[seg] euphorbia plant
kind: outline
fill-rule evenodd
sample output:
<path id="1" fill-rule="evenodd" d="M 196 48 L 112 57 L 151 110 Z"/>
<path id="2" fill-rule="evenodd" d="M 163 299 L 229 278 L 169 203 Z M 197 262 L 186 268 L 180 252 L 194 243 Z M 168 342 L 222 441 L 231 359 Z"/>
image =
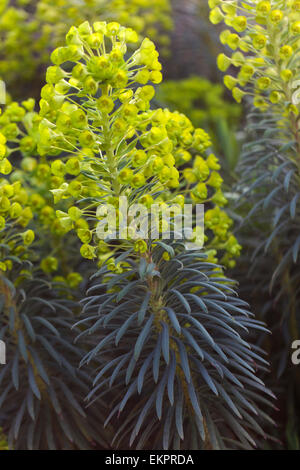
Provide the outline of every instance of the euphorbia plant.
<path id="1" fill-rule="evenodd" d="M 249 114 L 249 130 L 242 160 L 242 177 L 238 189 L 240 193 L 241 214 L 248 214 L 244 224 L 244 236 L 252 253 L 250 282 L 245 287 L 256 302 L 264 301 L 258 309 L 264 312 L 272 329 L 278 336 L 274 354 L 278 378 L 285 372 L 283 380 L 279 384 L 279 389 L 288 395 L 288 419 L 286 437 L 289 447 L 299 448 L 299 426 L 296 419 L 298 406 L 296 397 L 299 393 L 299 369 L 289 360 L 292 343 L 299 338 L 299 229 L 300 225 L 299 212 L 299 159 L 300 155 L 299 138 L 299 86 L 300 2 L 296 0 L 233 1 L 229 2 L 211 0 L 211 20 L 216 23 L 224 20 L 228 27 L 221 34 L 221 41 L 235 51 L 230 56 L 223 54 L 218 57 L 218 65 L 224 72 L 232 65 L 238 68 L 238 74 L 224 76 L 224 82 L 239 102 L 244 96 L 254 107 Z M 253 239 L 259 240 L 253 250 Z M 270 269 L 265 269 L 266 259 Z"/>
<path id="2" fill-rule="evenodd" d="M 223 448 L 256 446 L 253 436 L 266 436 L 252 414 L 268 417 L 258 406 L 258 402 L 268 403 L 261 393 L 269 393 L 255 374 L 254 361 L 264 365 L 259 349 L 245 341 L 248 328 L 265 329 L 250 314 L 245 303 L 237 299 L 230 280 L 226 279 L 217 263 L 217 256 L 225 263 L 232 265 L 241 248 L 229 230 L 232 223 L 225 211 L 219 208 L 227 202 L 221 191 L 222 181 L 217 158 L 209 152 L 210 138 L 202 129 L 195 129 L 184 115 L 166 110 L 151 110 L 150 104 L 155 89 L 147 82 L 158 83 L 162 80 L 161 68 L 154 44 L 147 38 L 132 55 L 126 55 L 126 42 L 138 39 L 134 32 L 115 23 L 98 22 L 91 26 L 86 22 L 77 28 L 73 27 L 66 36 L 67 45 L 54 51 L 51 57 L 54 64 L 47 71 L 47 84 L 42 90 L 38 150 L 43 159 L 48 156 L 52 172 L 60 182 L 52 191 L 57 209 L 57 227 L 60 233 L 75 231 L 82 244 L 80 250 L 83 257 L 98 262 L 100 270 L 95 273 L 78 326 L 83 329 L 80 336 L 87 353 L 82 359 L 82 365 L 95 365 L 94 382 L 88 398 L 97 402 L 103 396 L 112 404 L 109 419 L 114 427 L 120 425 L 114 414 L 120 412 L 121 426 L 113 442 L 124 447 L 134 444 L 137 448 Z M 98 206 L 109 203 L 118 207 L 118 197 L 126 195 L 130 206 L 136 202 L 149 208 L 155 201 L 160 207 L 173 203 L 206 203 L 209 208 L 204 216 L 207 229 L 206 248 L 202 251 L 187 251 L 183 241 L 133 237 L 99 240 L 97 229 L 101 216 L 97 210 Z M 93 343 L 91 348 L 86 344 L 87 338 Z"/>
<path id="3" fill-rule="evenodd" d="M 44 178 L 51 168 L 35 159 L 38 115 L 33 112 L 34 102 L 29 100 L 21 106 L 16 103 L 9 103 L 0 117 L 1 160 L 0 197 L 1 204 L 0 257 L 0 282 L 1 338 L 6 344 L 7 365 L 1 365 L 0 384 L 0 395 L 1 407 L 0 420 L 8 439 L 9 449 L 27 448 L 32 449 L 79 448 L 108 447 L 109 429 L 103 437 L 101 426 L 97 431 L 94 424 L 104 421 L 100 405 L 86 413 L 81 405 L 89 389 L 89 375 L 78 370 L 78 363 L 84 351 L 72 345 L 76 334 L 71 328 L 79 311 L 78 301 L 80 297 L 74 290 L 83 279 L 76 270 L 79 261 L 70 237 L 67 254 L 62 248 L 62 237 L 55 228 L 55 216 L 50 189 L 55 180 Z M 7 447 L 1 439 L 1 447 Z"/>

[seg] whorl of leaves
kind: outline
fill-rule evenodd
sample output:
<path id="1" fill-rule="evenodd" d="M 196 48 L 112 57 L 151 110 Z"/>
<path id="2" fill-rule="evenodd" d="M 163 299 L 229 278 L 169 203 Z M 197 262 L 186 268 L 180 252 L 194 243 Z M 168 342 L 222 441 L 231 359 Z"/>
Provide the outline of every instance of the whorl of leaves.
<path id="1" fill-rule="evenodd" d="M 237 188 L 238 198 L 238 212 L 241 217 L 242 223 L 239 233 L 239 238 L 245 251 L 234 275 L 242 280 L 241 293 L 255 308 L 255 314 L 261 320 L 266 321 L 272 332 L 272 342 L 262 335 L 259 344 L 264 344 L 272 360 L 273 373 L 266 378 L 268 384 L 280 399 L 280 408 L 284 410 L 285 420 L 284 426 L 276 432 L 272 431 L 273 436 L 277 435 L 284 442 L 284 446 L 291 449 L 299 449 L 299 405 L 298 401 L 300 380 L 299 369 L 291 361 L 292 347 L 294 340 L 298 340 L 300 333 L 299 251 L 300 247 L 300 192 L 298 144 L 288 126 L 284 129 L 278 126 L 281 117 L 273 113 L 265 113 L 263 117 L 258 111 L 249 114 L 247 134 L 247 143 L 244 147 L 241 157 L 240 171 L 241 177 Z"/>
<path id="2" fill-rule="evenodd" d="M 78 364 L 84 352 L 73 344 L 75 332 L 71 329 L 78 304 L 69 299 L 66 291 L 64 300 L 57 295 L 57 289 L 44 279 L 24 280 L 17 290 L 9 280 L 1 275 L 0 280 L 1 319 L 0 328 L 0 339 L 5 341 L 6 345 L 7 364 L 0 369 L 0 424 L 8 438 L 9 448 L 18 449 L 73 449 L 108 448 L 109 428 L 103 434 L 103 424 L 104 420 L 100 406 L 90 408 L 87 413 L 83 405 L 85 396 L 89 388 L 89 373 L 78 370 Z"/>
<path id="3" fill-rule="evenodd" d="M 105 396 L 114 396 L 107 422 L 113 422 L 118 429 L 113 441 L 112 446 L 158 449 L 207 449 L 254 448 L 258 439 L 267 438 L 258 419 L 269 420 L 266 407 L 271 406 L 267 395 L 272 395 L 255 373 L 259 369 L 266 369 L 267 365 L 260 349 L 249 342 L 249 333 L 258 330 L 266 331 L 262 323 L 255 320 L 248 309 L 248 305 L 237 297 L 230 280 L 226 279 L 218 266 L 205 262 L 205 255 L 198 252 L 178 249 L 179 245 L 174 243 L 168 246 L 162 242 L 158 242 L 151 259 L 143 258 L 136 263 L 129 253 L 122 254 L 130 265 L 128 271 L 121 274 L 108 274 L 103 267 L 96 275 L 84 302 L 83 319 L 78 323 L 86 329 L 80 334 L 82 342 L 91 337 L 95 345 L 81 362 L 86 365 L 96 360 L 101 364 L 95 374 L 93 387 L 88 396 L 92 404 Z M 167 249 L 172 259 L 164 262 L 162 254 Z"/>
<path id="4" fill-rule="evenodd" d="M 265 234 L 261 235 L 261 242 L 253 253 L 253 259 L 257 259 L 260 254 L 274 251 L 278 252 L 278 262 L 271 280 L 271 290 L 278 279 L 283 277 L 287 265 L 291 268 L 293 264 L 297 263 L 300 246 L 300 210 L 299 164 L 296 159 L 297 151 L 295 141 L 286 139 L 287 133 L 277 127 L 278 116 L 271 114 L 265 116 L 262 121 L 260 112 L 253 112 L 249 117 L 250 122 L 248 143 L 244 145 L 240 168 L 242 179 L 239 183 L 238 190 L 241 194 L 240 204 L 244 203 L 246 207 L 250 208 L 244 223 L 249 221 L 259 228 Z"/>
<path id="5" fill-rule="evenodd" d="M 242 178 L 237 189 L 239 196 L 239 212 L 243 217 L 242 227 L 243 245 L 250 252 L 249 275 L 249 291 L 258 286 L 260 291 L 265 291 L 265 304 L 259 308 L 260 312 L 265 311 L 269 316 L 270 326 L 273 331 L 279 329 L 286 344 L 286 350 L 280 352 L 278 370 L 279 376 L 286 367 L 292 340 L 299 338 L 300 320 L 298 313 L 300 308 L 299 283 L 300 216 L 300 206 L 299 163 L 297 159 L 297 144 L 288 131 L 278 127 L 279 116 L 267 112 L 263 120 L 259 112 L 253 112 L 249 115 L 248 138 L 248 143 L 244 145 L 240 168 Z M 245 273 L 240 272 L 241 277 L 245 277 Z M 252 241 L 256 239 L 255 246 Z"/>

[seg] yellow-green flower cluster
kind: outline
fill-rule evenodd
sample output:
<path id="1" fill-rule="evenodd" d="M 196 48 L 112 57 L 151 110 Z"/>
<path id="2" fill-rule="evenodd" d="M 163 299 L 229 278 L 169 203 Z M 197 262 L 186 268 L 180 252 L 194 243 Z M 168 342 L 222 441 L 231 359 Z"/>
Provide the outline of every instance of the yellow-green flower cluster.
<path id="1" fill-rule="evenodd" d="M 93 21 L 100 19 L 112 21 L 118 21 L 159 42 L 163 50 L 168 50 L 169 38 L 166 32 L 172 28 L 170 0 L 33 0 L 0 0 L 0 40 L 1 44 L 0 57 L 0 77 L 6 81 L 11 92 L 17 92 L 13 85 L 23 86 L 24 80 L 33 78 L 37 80 L 41 70 L 41 65 L 49 63 L 49 50 L 62 44 L 67 31 L 73 24 L 78 25 L 86 19 Z"/>
<path id="2" fill-rule="evenodd" d="M 6 165 L 1 172 L 3 177 L 2 184 L 10 183 L 16 186 L 22 186 L 22 194 L 19 199 L 30 208 L 31 212 L 35 214 L 42 210 L 45 206 L 48 191 L 45 167 L 42 162 L 38 164 L 37 155 L 38 131 L 38 126 L 40 119 L 39 115 L 34 112 L 35 101 L 30 99 L 20 104 L 13 102 L 8 103 L 5 107 L 0 119 L 0 139 L 5 142 L 6 151 L 1 162 Z M 17 156 L 17 154 L 21 155 L 21 161 Z M 52 199 L 48 195 L 48 200 Z"/>
<path id="3" fill-rule="evenodd" d="M 4 111 L 0 116 L 0 238 L 1 242 L 0 263 L 0 271 L 13 270 L 13 257 L 17 257 L 22 260 L 28 257 L 28 247 L 34 242 L 35 236 L 34 232 L 29 226 L 34 216 L 28 193 L 24 185 L 23 179 L 13 178 L 13 166 L 10 160 L 11 153 L 16 149 L 19 149 L 20 143 L 24 137 L 20 133 L 19 123 L 23 120 L 26 113 L 26 108 L 15 103 L 11 103 L 6 107 Z M 32 103 L 25 102 L 25 105 L 30 107 Z"/>
<path id="4" fill-rule="evenodd" d="M 10 183 L 6 178 L 2 176 L 0 171 L 0 238 L 1 242 L 0 255 L 0 271 L 12 270 L 13 266 L 12 256 L 16 256 L 22 259 L 27 259 L 27 252 L 26 248 L 32 244 L 35 238 L 33 230 L 28 227 L 33 217 L 33 213 L 28 202 L 28 196 L 26 191 L 22 186 L 21 182 Z"/>
<path id="5" fill-rule="evenodd" d="M 222 161 L 226 164 L 227 168 L 234 169 L 237 161 L 239 152 L 238 145 L 236 138 L 236 130 L 238 126 L 242 108 L 239 104 L 233 102 L 225 98 L 225 94 L 226 88 L 221 84 L 216 84 L 202 77 L 192 76 L 182 80 L 166 80 L 158 87 L 157 100 L 161 105 L 185 114 L 191 121 L 195 127 L 203 127 L 211 136 L 214 150 L 222 157 Z"/>
<path id="6" fill-rule="evenodd" d="M 235 262 L 234 258 L 239 256 L 242 248 L 239 244 L 237 240 L 234 235 L 228 233 L 229 229 L 232 227 L 233 223 L 232 219 L 223 211 L 218 207 L 208 210 L 205 214 L 205 227 L 209 229 L 214 233 L 214 237 L 210 245 L 210 250 L 209 255 L 212 256 L 212 260 L 217 261 L 214 257 L 221 248 L 225 251 L 224 255 L 222 259 L 222 263 L 226 266 L 233 267 L 235 266 Z"/>
<path id="7" fill-rule="evenodd" d="M 51 177 L 56 178 L 57 186 L 51 190 L 55 204 L 67 204 L 69 208 L 56 211 L 56 225 L 59 232 L 64 234 L 74 229 L 82 243 L 80 252 L 84 258 L 106 258 L 111 252 L 96 235 L 96 226 L 103 216 L 96 213 L 98 207 L 102 202 L 112 204 L 118 211 L 118 197 L 127 196 L 131 204 L 140 203 L 148 207 L 153 203 L 177 202 L 182 205 L 184 201 L 207 202 L 221 206 L 227 202 L 221 191 L 222 179 L 218 172 L 220 167 L 217 158 L 209 150 L 211 143 L 209 135 L 203 129 L 195 129 L 188 118 L 182 114 L 161 109 L 151 110 L 150 103 L 155 93 L 153 85 L 162 81 L 161 66 L 154 43 L 146 38 L 132 55 L 126 55 L 128 42 L 137 42 L 138 36 L 135 31 L 115 23 L 96 22 L 92 26 L 86 21 L 77 27 L 72 27 L 66 37 L 67 45 L 53 51 L 51 58 L 54 65 L 48 68 L 46 77 L 47 83 L 41 91 L 38 153 L 52 157 L 50 165 Z M 222 249 L 226 248 L 224 243 L 231 234 L 218 231 L 213 224 L 210 228 L 216 239 L 222 240 Z M 143 240 L 134 243 L 134 249 L 141 254 L 145 249 Z"/>
<path id="8" fill-rule="evenodd" d="M 240 102 L 246 93 L 252 94 L 255 106 L 263 110 L 271 106 L 279 107 L 281 113 L 286 115 L 291 112 L 298 115 L 299 110 L 298 106 L 300 100 L 295 100 L 295 82 L 299 77 L 300 67 L 298 57 L 298 53 L 300 42 L 300 0 L 250 0 L 246 1 L 234 0 L 227 1 L 219 0 L 210 0 L 211 12 L 211 22 L 216 23 L 224 21 L 228 28 L 222 31 L 220 38 L 222 43 L 227 45 L 232 51 L 231 55 L 220 54 L 218 58 L 218 66 L 224 73 L 232 66 L 238 69 L 238 73 L 233 75 L 228 74 L 224 78 L 225 85 L 231 90 L 235 99 Z"/>
<path id="9" fill-rule="evenodd" d="M 51 174 L 51 168 L 44 158 L 37 160 L 37 145 L 39 140 L 38 127 L 41 118 L 34 110 L 34 100 L 30 99 L 20 104 L 11 101 L 5 106 L 0 118 L 0 139 L 1 143 L 0 178 L 0 238 L 2 246 L 0 257 L 0 270 L 9 272 L 15 268 L 13 262 L 16 257 L 21 261 L 27 259 L 36 260 L 36 255 L 33 249 L 29 249 L 37 237 L 39 244 L 39 248 L 42 253 L 41 239 L 46 242 L 45 251 L 53 250 L 60 257 L 63 231 L 62 235 L 57 228 L 55 213 L 50 189 L 56 186 L 58 182 L 56 177 Z M 66 264 L 68 268 L 65 273 L 64 282 L 72 288 L 81 281 L 81 276 L 77 273 L 72 271 L 73 265 L 68 260 Z M 49 274 L 55 270 L 48 269 L 48 255 L 40 261 L 41 270 Z"/>

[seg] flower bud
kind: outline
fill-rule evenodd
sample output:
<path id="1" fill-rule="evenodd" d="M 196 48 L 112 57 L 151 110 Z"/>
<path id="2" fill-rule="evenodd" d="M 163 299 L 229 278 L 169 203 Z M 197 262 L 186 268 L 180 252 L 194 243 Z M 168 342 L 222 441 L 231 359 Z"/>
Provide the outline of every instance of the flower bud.
<path id="1" fill-rule="evenodd" d="M 46 75 L 46 79 L 47 83 L 54 84 L 58 83 L 58 82 L 66 76 L 66 74 L 60 67 L 56 66 L 49 66 L 47 69 Z"/>
<path id="2" fill-rule="evenodd" d="M 298 21 L 293 23 L 292 23 L 290 28 L 292 33 L 296 35 L 300 34 L 300 21 Z"/>
<path id="3" fill-rule="evenodd" d="M 12 166 L 10 162 L 7 158 L 5 158 L 1 161 L 0 162 L 0 175 L 1 173 L 5 175 L 6 175 L 10 174 L 12 170 Z"/>
<path id="4" fill-rule="evenodd" d="M 231 90 L 236 86 L 237 82 L 237 80 L 233 77 L 229 75 L 225 75 L 223 80 L 226 87 Z"/>
<path id="5" fill-rule="evenodd" d="M 145 178 L 143 174 L 142 173 L 138 173 L 133 176 L 131 183 L 133 187 L 138 188 L 144 185 L 145 183 Z"/>
<path id="6" fill-rule="evenodd" d="M 98 33 L 93 33 L 88 36 L 87 38 L 87 42 L 89 46 L 93 49 L 96 49 L 100 47 L 103 41 L 103 36 L 101 33 L 97 32 Z"/>
<path id="7" fill-rule="evenodd" d="M 113 111 L 114 107 L 114 101 L 109 97 L 105 95 L 102 95 L 97 101 L 97 108 L 102 112 L 106 113 L 110 113 Z"/>
<path id="8" fill-rule="evenodd" d="M 152 71 L 150 75 L 150 81 L 155 84 L 158 84 L 162 82 L 163 77 L 161 72 L 157 71 Z"/>
<path id="9" fill-rule="evenodd" d="M 236 17 L 235 17 L 232 23 L 233 28 L 238 32 L 244 32 L 247 27 L 247 18 L 244 16 L 238 16 Z"/>
<path id="10" fill-rule="evenodd" d="M 86 229 L 78 229 L 77 232 L 77 234 L 79 238 L 82 242 L 82 243 L 87 244 L 92 240 L 92 234 L 90 230 Z"/>
<path id="11" fill-rule="evenodd" d="M 129 184 L 133 177 L 133 173 L 132 170 L 128 168 L 125 168 L 120 171 L 118 178 L 121 184 Z"/>
<path id="12" fill-rule="evenodd" d="M 293 77 L 293 73 L 292 71 L 288 69 L 285 69 L 280 72 L 280 75 L 283 80 L 283 81 L 287 82 Z"/>
<path id="13" fill-rule="evenodd" d="M 80 274 L 76 272 L 72 272 L 67 275 L 67 281 L 68 285 L 72 288 L 76 288 L 81 283 L 83 279 L 81 275 Z"/>
<path id="14" fill-rule="evenodd" d="M 226 56 L 226 55 L 222 53 L 218 56 L 217 60 L 217 64 L 219 69 L 223 72 L 227 71 L 231 64 L 231 59 Z"/>
<path id="15" fill-rule="evenodd" d="M 83 49 L 77 45 L 69 45 L 64 47 L 60 47 L 54 50 L 51 55 L 51 61 L 56 65 L 60 65 L 65 62 L 70 61 L 76 62 L 76 61 L 80 60 L 83 55 Z"/>
<path id="16" fill-rule="evenodd" d="M 192 193 L 192 194 L 196 199 L 201 200 L 205 200 L 207 197 L 208 192 L 207 189 L 206 185 L 203 183 L 199 183 L 193 188 Z"/>
<path id="17" fill-rule="evenodd" d="M 217 24 L 224 20 L 224 16 L 221 10 L 217 7 L 215 7 L 215 8 L 211 10 L 209 18 L 210 18 L 210 20 L 213 24 Z"/>
<path id="18" fill-rule="evenodd" d="M 286 45 L 280 48 L 280 55 L 281 59 L 285 60 L 290 58 L 293 54 L 293 48 L 291 46 L 287 45 Z"/>
<path id="19" fill-rule="evenodd" d="M 134 251 L 139 253 L 142 254 L 146 252 L 148 248 L 147 245 L 147 243 L 143 240 L 136 240 L 136 242 L 134 244 Z"/>
<path id="20" fill-rule="evenodd" d="M 35 234 L 34 234 L 33 230 L 27 230 L 27 231 L 21 234 L 23 241 L 25 245 L 31 245 L 35 238 Z"/>
<path id="21" fill-rule="evenodd" d="M 90 76 L 88 76 L 84 81 L 84 82 L 83 86 L 86 93 L 90 94 L 93 96 L 97 93 L 98 89 L 98 85 L 96 81 Z"/>
<path id="22" fill-rule="evenodd" d="M 58 267 L 58 260 L 54 257 L 53 257 L 50 256 L 43 259 L 40 265 L 42 270 L 46 273 L 50 273 L 56 271 Z"/>
<path id="23" fill-rule="evenodd" d="M 241 102 L 243 98 L 246 93 L 241 90 L 240 88 L 236 87 L 232 90 L 232 94 L 235 100 L 239 103 L 241 103 Z"/>
<path id="24" fill-rule="evenodd" d="M 258 3 L 256 9 L 257 7 L 257 12 L 259 12 L 261 14 L 265 14 L 269 13 L 271 9 L 271 5 L 270 1 L 263 0 Z"/>
<path id="25" fill-rule="evenodd" d="M 14 218 L 18 218 L 22 212 L 22 207 L 18 202 L 14 202 L 10 207 L 9 212 L 10 217 L 14 219 Z"/>
<path id="26" fill-rule="evenodd" d="M 86 148 L 93 147 L 95 139 L 94 135 L 89 131 L 84 131 L 79 134 L 79 141 L 82 147 L 88 147 Z"/>
<path id="27" fill-rule="evenodd" d="M 62 176 L 66 173 L 65 164 L 60 160 L 56 160 L 51 163 L 51 170 L 52 174 L 56 175 L 57 176 Z"/>
<path id="28" fill-rule="evenodd" d="M 260 77 L 256 82 L 257 87 L 261 90 L 265 90 L 269 88 L 271 84 L 271 81 L 269 77 Z"/>
<path id="29" fill-rule="evenodd" d="M 83 244 L 80 249 L 80 252 L 83 258 L 90 259 L 96 258 L 95 257 L 95 248 L 92 246 L 88 244 Z"/>
<path id="30" fill-rule="evenodd" d="M 77 176 L 80 172 L 81 168 L 79 159 L 75 157 L 71 157 L 73 158 L 68 159 L 65 165 L 65 168 L 66 172 L 72 175 Z"/>
<path id="31" fill-rule="evenodd" d="M 281 94 L 280 93 L 276 91 L 272 91 L 269 97 L 270 101 L 274 104 L 278 103 L 279 102 L 281 98 Z"/>
<path id="32" fill-rule="evenodd" d="M 275 24 L 279 23 L 283 18 L 284 15 L 282 11 L 277 9 L 278 10 L 273 10 L 270 14 L 270 21 Z"/>
<path id="33" fill-rule="evenodd" d="M 231 49 L 236 50 L 238 48 L 240 40 L 239 36 L 236 34 L 229 34 L 226 41 L 227 44 Z"/>
<path id="34" fill-rule="evenodd" d="M 133 153 L 132 158 L 132 164 L 135 168 L 143 166 L 146 162 L 148 158 L 148 157 L 145 151 L 143 150 L 137 150 Z"/>
<path id="35" fill-rule="evenodd" d="M 264 48 L 267 42 L 267 37 L 262 34 L 257 34 L 253 39 L 253 45 L 255 48 L 260 50 Z"/>

